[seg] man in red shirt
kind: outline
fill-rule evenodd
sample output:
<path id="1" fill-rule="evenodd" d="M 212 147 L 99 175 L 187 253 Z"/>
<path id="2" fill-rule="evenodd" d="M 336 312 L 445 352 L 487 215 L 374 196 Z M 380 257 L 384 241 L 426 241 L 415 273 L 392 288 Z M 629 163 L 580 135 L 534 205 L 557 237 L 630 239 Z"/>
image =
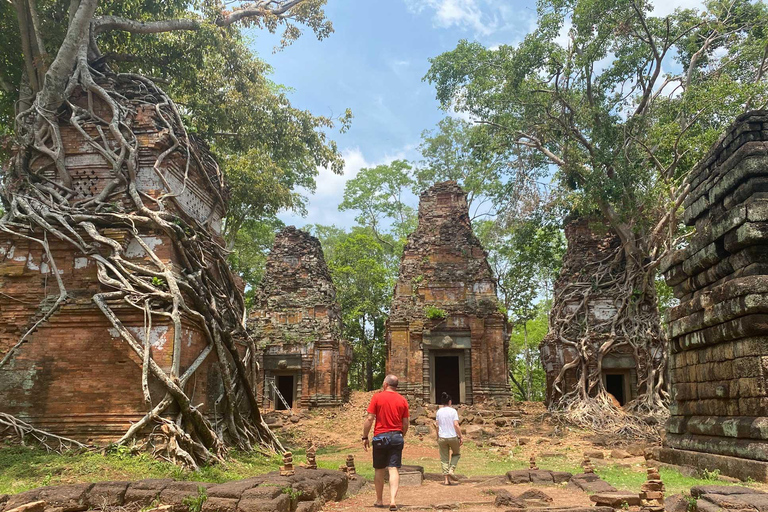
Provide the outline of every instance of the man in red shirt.
<path id="1" fill-rule="evenodd" d="M 390 501 L 389 510 L 397 510 L 396 500 L 399 484 L 399 470 L 401 466 L 404 438 L 409 426 L 409 408 L 407 400 L 397 392 L 398 378 L 394 375 L 387 375 L 383 384 L 383 390 L 373 396 L 367 411 L 367 416 L 364 423 L 362 440 L 366 452 L 369 446 L 368 435 L 375 420 L 375 425 L 373 441 L 373 466 L 375 470 L 375 484 L 377 500 L 374 506 L 378 508 L 387 508 L 383 503 L 383 492 L 385 473 L 389 471 Z"/>

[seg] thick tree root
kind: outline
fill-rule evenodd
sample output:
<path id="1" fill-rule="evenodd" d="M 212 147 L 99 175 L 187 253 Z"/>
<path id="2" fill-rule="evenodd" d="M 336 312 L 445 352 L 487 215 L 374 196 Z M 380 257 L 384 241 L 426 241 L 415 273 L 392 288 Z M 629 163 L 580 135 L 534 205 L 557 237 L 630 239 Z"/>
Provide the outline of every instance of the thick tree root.
<path id="1" fill-rule="evenodd" d="M 210 233 L 210 226 L 185 215 L 177 197 L 182 191 L 171 188 L 163 174 L 163 161 L 175 151 L 186 159 L 184 189 L 192 166 L 203 172 L 215 163 L 200 156 L 185 129 L 180 115 L 170 98 L 152 82 L 140 76 L 124 74 L 104 76 L 90 68 L 85 58 L 88 48 L 84 45 L 67 89 L 67 99 L 77 90 L 87 95 L 87 109 L 67 100 L 65 109 L 56 113 L 41 109 L 37 103 L 17 117 L 18 148 L 4 190 L 8 212 L 0 222 L 0 230 L 42 244 L 59 287 L 59 297 L 52 309 L 24 335 L 0 364 L 4 365 L 37 327 L 51 317 L 68 296 L 47 243 L 52 237 L 67 243 L 77 252 L 94 261 L 103 291 L 92 298 L 129 349 L 142 361 L 142 380 L 137 383 L 150 407 L 146 416 L 130 428 L 119 442 L 124 444 L 145 433 L 152 423 L 159 423 L 162 434 L 167 440 L 156 453 L 189 467 L 222 459 L 227 445 L 283 452 L 283 447 L 261 418 L 255 393 L 256 375 L 240 353 L 240 345 L 248 358 L 252 343 L 239 343 L 234 336 L 244 335 L 244 301 L 226 260 L 226 252 Z M 157 157 L 153 169 L 167 189 L 158 197 L 152 197 L 139 190 L 137 182 L 140 146 L 131 126 L 131 101 L 152 105 L 172 144 Z M 76 198 L 71 186 L 73 180 L 64 158 L 65 153 L 59 124 L 68 122 L 111 168 L 114 177 L 96 197 Z M 217 355 L 223 383 L 225 401 L 221 424 L 213 424 L 197 410 L 183 387 L 212 351 Z M 165 371 L 153 360 L 149 334 L 152 323 L 161 319 L 172 324 L 174 350 L 170 372 Z M 205 334 L 207 345 L 186 372 L 180 374 L 182 317 L 195 321 Z M 163 261 L 142 238 L 145 233 L 161 233 L 171 242 L 180 260 L 177 268 Z M 146 321 L 142 340 L 124 326 L 119 313 L 127 305 L 139 311 Z M 125 257 L 125 246 L 117 238 L 126 236 L 144 249 L 148 262 L 137 263 Z M 158 402 L 153 401 L 148 388 L 151 377 L 165 388 L 165 396 Z M 168 422 L 161 417 L 172 404 L 180 412 L 180 422 Z M 107 107 L 109 115 L 94 110 L 96 102 Z M 56 179 L 43 176 L 44 169 L 55 169 Z M 210 187 L 217 191 L 220 182 Z"/>
<path id="2" fill-rule="evenodd" d="M 571 355 L 571 360 L 563 364 L 552 385 L 551 411 L 571 423 L 600 432 L 657 439 L 659 426 L 667 415 L 668 396 L 666 391 L 665 372 L 667 361 L 665 336 L 661 328 L 652 271 L 627 259 L 623 246 L 618 245 L 607 252 L 602 260 L 566 262 L 563 275 L 557 285 L 549 322 L 548 343 L 560 346 Z M 637 386 L 638 396 L 621 409 L 615 406 L 605 387 L 603 380 L 603 359 L 617 349 L 633 357 L 638 378 Z M 600 320 L 591 309 L 597 301 L 609 301 L 615 309 L 615 314 Z M 568 375 L 576 375 L 577 385 L 571 385 L 572 377 L 567 379 Z"/>

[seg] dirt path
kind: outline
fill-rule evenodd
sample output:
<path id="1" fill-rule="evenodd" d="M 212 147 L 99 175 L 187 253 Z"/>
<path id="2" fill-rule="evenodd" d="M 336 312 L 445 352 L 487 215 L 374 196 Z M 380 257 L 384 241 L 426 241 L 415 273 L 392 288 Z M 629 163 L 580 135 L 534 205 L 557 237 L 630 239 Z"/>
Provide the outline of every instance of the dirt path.
<path id="1" fill-rule="evenodd" d="M 458 505 L 463 512 L 486 512 L 490 510 L 496 510 L 493 505 L 494 495 L 487 491 L 495 489 L 504 489 L 517 496 L 534 487 L 523 485 L 485 485 L 481 483 L 463 483 L 458 485 L 446 486 L 430 481 L 425 481 L 421 487 L 401 487 L 398 496 L 398 503 L 403 510 L 430 510 L 439 505 Z M 545 487 L 539 486 L 535 488 L 544 492 L 554 500 L 551 506 L 592 506 L 589 498 L 584 492 L 558 487 Z M 372 483 L 363 492 L 349 499 L 336 503 L 327 503 L 323 511 L 334 511 L 383 510 L 372 507 L 376 498 Z M 389 489 L 385 484 L 384 495 L 388 496 Z"/>

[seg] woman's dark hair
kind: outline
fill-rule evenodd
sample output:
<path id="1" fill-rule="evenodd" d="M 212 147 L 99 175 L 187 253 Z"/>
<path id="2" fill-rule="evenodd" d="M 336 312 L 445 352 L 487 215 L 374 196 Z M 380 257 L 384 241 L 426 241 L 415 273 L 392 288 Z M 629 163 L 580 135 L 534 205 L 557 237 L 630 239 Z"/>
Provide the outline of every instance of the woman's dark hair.
<path id="1" fill-rule="evenodd" d="M 441 404 L 444 405 L 449 405 L 449 402 L 451 402 L 452 398 L 450 395 L 445 392 L 442 392 L 441 399 Z"/>

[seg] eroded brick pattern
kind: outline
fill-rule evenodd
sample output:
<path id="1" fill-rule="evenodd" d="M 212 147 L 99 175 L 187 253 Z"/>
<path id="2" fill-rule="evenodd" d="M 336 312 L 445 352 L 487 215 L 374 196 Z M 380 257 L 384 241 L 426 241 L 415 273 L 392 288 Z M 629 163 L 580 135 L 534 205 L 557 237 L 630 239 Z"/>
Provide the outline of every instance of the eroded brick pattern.
<path id="1" fill-rule="evenodd" d="M 721 471 L 731 476 L 768 481 L 768 111 L 748 113 L 739 118 L 690 176 L 691 193 L 685 203 L 684 222 L 695 228 L 688 247 L 671 255 L 661 266 L 668 284 L 673 287 L 681 304 L 669 311 L 669 328 L 672 341 L 670 367 L 673 403 L 662 460 L 666 462 L 687 463 Z"/>
<path id="2" fill-rule="evenodd" d="M 508 341 L 505 315 L 500 312 L 496 292 L 496 282 L 488 263 L 486 253 L 472 230 L 468 210 L 466 193 L 452 180 L 435 185 L 421 195 L 417 230 L 409 236 L 405 246 L 386 331 L 387 345 L 387 370 L 400 378 L 400 392 L 412 398 L 435 402 L 443 390 L 449 392 L 457 402 L 472 403 L 493 400 L 505 403 L 509 397 L 507 354 Z"/>
<path id="3" fill-rule="evenodd" d="M 56 269 L 67 289 L 68 299 L 62 308 L 36 330 L 0 369 L 0 410 L 17 416 L 45 430 L 83 440 L 108 441 L 121 437 L 129 426 L 147 413 L 150 406 L 144 403 L 141 388 L 141 360 L 132 352 L 92 301 L 94 293 L 110 291 L 99 285 L 95 260 L 76 251 L 75 247 L 48 234 Z M 6 355 L 26 331 L 37 322 L 54 303 L 59 294 L 53 268 L 41 245 L 24 238 L 0 233 L 0 360 Z M 132 112 L 130 123 L 139 140 L 139 190 L 155 198 L 169 191 L 153 166 L 157 157 L 172 145 L 167 132 L 158 120 L 153 106 L 139 99 L 128 102 Z M 87 198 L 99 193 L 113 176 L 111 165 L 71 126 L 63 125 L 61 129 L 67 165 L 73 176 L 74 200 Z M 193 158 L 187 186 L 181 194 L 181 214 L 209 224 L 211 231 L 217 234 L 225 206 L 212 198 L 226 193 L 209 168 L 201 169 Z M 211 354 L 185 388 L 205 413 L 212 413 L 209 406 L 222 392 L 215 363 L 215 356 Z M 155 317 L 149 337 L 154 358 L 165 371 L 170 371 L 174 349 L 174 328 L 166 318 Z M 180 346 L 181 372 L 186 370 L 207 344 L 203 329 L 192 317 L 185 316 Z M 166 235 L 140 231 L 140 236 L 165 264 L 171 263 L 180 273 L 180 258 Z M 177 150 L 168 155 L 159 171 L 174 191 L 180 192 L 187 160 L 186 155 Z M 149 257 L 128 230 L 114 229 L 107 234 L 123 245 L 125 258 L 133 263 L 151 266 Z M 124 304 L 110 304 L 126 326 L 139 339 L 145 339 L 143 312 Z M 150 385 L 154 404 L 163 398 L 165 390 L 151 377 Z M 111 207 L 117 210 L 130 207 L 130 202 L 118 194 Z M 204 146 L 196 145 L 198 155 L 204 164 L 211 158 Z M 92 136 L 101 137 L 92 124 L 85 129 Z M 19 230 L 20 234 L 40 238 L 44 234 Z M 87 100 L 75 94 L 71 101 L 85 105 Z M 108 115 L 102 104 L 94 106 L 99 115 Z M 44 172 L 52 181 L 57 179 L 51 167 Z M 107 246 L 93 244 L 96 250 L 106 254 Z"/>
<path id="4" fill-rule="evenodd" d="M 345 401 L 348 395 L 347 378 L 351 352 L 348 342 L 342 338 L 341 310 L 336 300 L 336 291 L 318 239 L 291 226 L 278 233 L 266 265 L 264 277 L 256 295 L 255 304 L 248 321 L 249 332 L 256 341 L 259 352 L 258 357 L 262 369 L 263 403 L 265 407 L 283 408 L 284 404 L 274 395 L 273 382 L 291 407 L 303 407 L 339 405 Z"/>

